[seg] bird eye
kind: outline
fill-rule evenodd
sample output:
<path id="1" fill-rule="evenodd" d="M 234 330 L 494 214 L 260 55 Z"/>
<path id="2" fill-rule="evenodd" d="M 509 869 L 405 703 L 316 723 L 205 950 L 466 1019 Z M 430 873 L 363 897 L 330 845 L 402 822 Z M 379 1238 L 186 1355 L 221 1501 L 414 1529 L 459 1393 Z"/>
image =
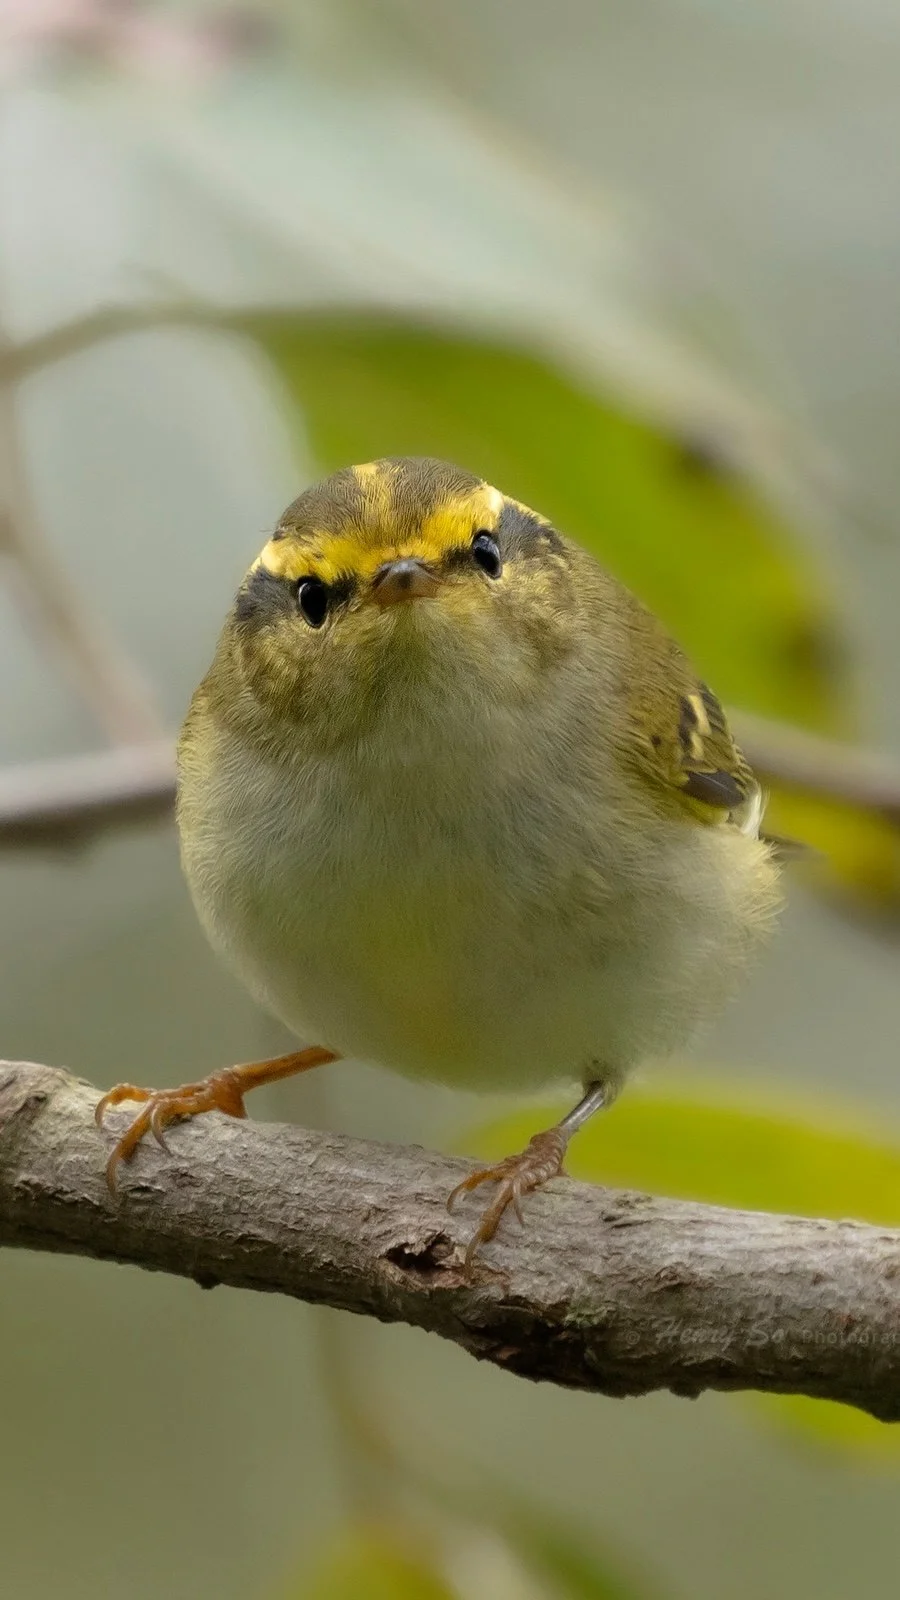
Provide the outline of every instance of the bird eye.
<path id="1" fill-rule="evenodd" d="M 477 565 L 492 579 L 497 579 L 502 573 L 502 560 L 499 547 L 495 539 L 488 532 L 481 530 L 474 535 L 472 541 L 472 554 Z"/>
<path id="2" fill-rule="evenodd" d="M 300 612 L 307 624 L 315 629 L 321 627 L 326 619 L 329 607 L 329 591 L 327 585 L 316 577 L 308 577 L 300 580 L 297 591 L 297 599 Z"/>

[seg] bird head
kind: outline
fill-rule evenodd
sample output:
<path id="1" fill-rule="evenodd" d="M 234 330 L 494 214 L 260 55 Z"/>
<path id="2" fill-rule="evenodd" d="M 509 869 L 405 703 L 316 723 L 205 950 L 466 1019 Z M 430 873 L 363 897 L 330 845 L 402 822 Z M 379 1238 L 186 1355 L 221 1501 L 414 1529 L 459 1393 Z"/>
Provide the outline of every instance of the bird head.
<path id="1" fill-rule="evenodd" d="M 227 646 L 246 692 L 281 728 L 300 725 L 327 744 L 377 731 L 386 720 L 426 722 L 437 732 L 448 714 L 483 718 L 526 703 L 540 693 L 546 674 L 570 647 L 575 617 L 568 544 L 544 519 L 476 477 L 449 464 L 429 458 L 390 458 L 342 470 L 306 491 L 290 505 L 240 587 L 226 631 Z"/>

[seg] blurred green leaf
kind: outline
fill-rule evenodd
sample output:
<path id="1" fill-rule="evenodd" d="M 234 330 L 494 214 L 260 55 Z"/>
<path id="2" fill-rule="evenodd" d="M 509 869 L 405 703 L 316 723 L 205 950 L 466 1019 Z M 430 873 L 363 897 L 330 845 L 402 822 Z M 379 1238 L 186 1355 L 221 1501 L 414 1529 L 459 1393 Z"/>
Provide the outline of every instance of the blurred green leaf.
<path id="1" fill-rule="evenodd" d="M 411 1538 L 390 1527 L 372 1525 L 349 1528 L 338 1540 L 325 1557 L 311 1581 L 291 1593 L 295 1600 L 459 1600 L 437 1571 L 427 1552 Z"/>
<path id="2" fill-rule="evenodd" d="M 864 1458 L 867 1464 L 895 1469 L 900 1459 L 900 1430 L 895 1426 L 888 1426 L 854 1407 L 797 1395 L 746 1394 L 737 1397 L 742 1405 L 778 1429 L 786 1441 L 814 1451 L 845 1454 Z"/>
<path id="3" fill-rule="evenodd" d="M 593 551 L 664 618 L 726 701 L 811 729 L 846 736 L 852 731 L 850 675 L 836 617 L 813 558 L 769 500 L 729 462 L 715 441 L 679 436 L 531 354 L 471 334 L 377 316 L 293 314 L 256 313 L 231 322 L 267 356 L 291 402 L 304 416 L 308 438 L 323 470 L 389 453 L 434 454 L 457 460 L 544 512 Z M 775 790 L 771 798 L 770 825 L 817 847 L 829 864 L 811 872 L 812 881 L 839 883 L 871 905 L 900 906 L 900 836 L 885 819 L 819 799 Z"/>
<path id="4" fill-rule="evenodd" d="M 518 1501 L 502 1512 L 498 1520 L 506 1538 L 531 1571 L 550 1586 L 554 1600 L 650 1600 L 650 1592 L 643 1582 L 639 1586 L 612 1566 L 605 1555 L 585 1542 L 580 1530 L 555 1518 L 545 1506 L 532 1501 Z"/>
<path id="5" fill-rule="evenodd" d="M 503 1571 L 505 1593 L 517 1592 L 520 1578 L 523 1596 L 545 1595 L 547 1600 L 651 1600 L 649 1591 L 614 1569 L 603 1554 L 586 1544 L 579 1528 L 560 1521 L 538 1503 L 509 1498 L 501 1486 L 492 1485 L 479 1502 L 476 1521 L 450 1519 L 439 1539 L 439 1546 L 451 1554 L 452 1583 L 440 1575 L 441 1557 L 430 1550 L 413 1530 L 389 1523 L 362 1523 L 346 1527 L 331 1546 L 311 1578 L 286 1594 L 286 1600 L 482 1600 L 483 1589 Z"/>
<path id="6" fill-rule="evenodd" d="M 235 323 L 265 352 L 304 418 L 314 453 L 324 470 L 389 454 L 434 454 L 458 461 L 549 516 L 598 555 L 676 630 L 722 697 L 766 714 L 831 732 L 847 725 L 844 650 L 814 562 L 785 523 L 704 441 L 674 438 L 610 399 L 588 391 L 545 361 L 504 344 L 383 317 L 256 315 Z"/>

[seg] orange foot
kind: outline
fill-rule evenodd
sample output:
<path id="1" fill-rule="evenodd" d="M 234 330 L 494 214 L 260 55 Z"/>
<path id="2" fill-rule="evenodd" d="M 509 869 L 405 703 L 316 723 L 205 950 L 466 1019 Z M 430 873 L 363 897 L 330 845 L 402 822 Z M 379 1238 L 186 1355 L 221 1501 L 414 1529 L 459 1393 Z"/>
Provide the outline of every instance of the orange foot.
<path id="1" fill-rule="evenodd" d="M 108 1108 L 127 1100 L 143 1102 L 143 1106 L 114 1146 L 106 1166 L 107 1182 L 111 1192 L 115 1193 L 117 1168 L 120 1161 L 130 1159 L 146 1134 L 150 1132 L 164 1149 L 169 1149 L 163 1132 L 172 1122 L 216 1109 L 234 1117 L 245 1118 L 244 1094 L 251 1089 L 338 1059 L 333 1053 L 320 1047 L 313 1047 L 269 1060 L 230 1067 L 197 1082 L 169 1089 L 152 1090 L 128 1084 L 117 1085 L 102 1097 L 95 1110 L 95 1120 L 99 1128 Z"/>
<path id="2" fill-rule="evenodd" d="M 525 1222 L 520 1201 L 523 1197 L 562 1172 L 568 1134 L 562 1127 L 556 1126 L 533 1136 L 525 1150 L 519 1154 L 504 1159 L 493 1166 L 476 1171 L 457 1185 L 448 1198 L 447 1205 L 450 1211 L 460 1196 L 485 1182 L 497 1182 L 498 1191 L 483 1213 L 481 1221 L 466 1250 L 465 1265 L 469 1269 L 480 1246 L 492 1239 L 507 1208 L 512 1206 L 521 1223 Z"/>

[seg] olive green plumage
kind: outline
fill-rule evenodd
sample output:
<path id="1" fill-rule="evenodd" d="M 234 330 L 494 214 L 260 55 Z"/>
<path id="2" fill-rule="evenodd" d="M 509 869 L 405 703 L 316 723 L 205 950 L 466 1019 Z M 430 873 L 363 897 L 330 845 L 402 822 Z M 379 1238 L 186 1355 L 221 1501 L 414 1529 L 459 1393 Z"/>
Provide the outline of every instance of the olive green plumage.
<path id="1" fill-rule="evenodd" d="M 241 587 L 206 678 L 194 698 L 180 743 L 179 823 L 187 878 L 207 931 L 259 999 L 304 1038 L 397 1070 L 470 1087 L 529 1089 L 559 1077 L 615 1086 L 641 1058 L 678 1048 L 723 1002 L 770 926 L 779 898 L 772 854 L 758 836 L 762 797 L 714 696 L 654 616 L 592 558 L 539 515 L 457 468 L 433 460 L 396 458 L 342 471 L 294 501 Z"/>

